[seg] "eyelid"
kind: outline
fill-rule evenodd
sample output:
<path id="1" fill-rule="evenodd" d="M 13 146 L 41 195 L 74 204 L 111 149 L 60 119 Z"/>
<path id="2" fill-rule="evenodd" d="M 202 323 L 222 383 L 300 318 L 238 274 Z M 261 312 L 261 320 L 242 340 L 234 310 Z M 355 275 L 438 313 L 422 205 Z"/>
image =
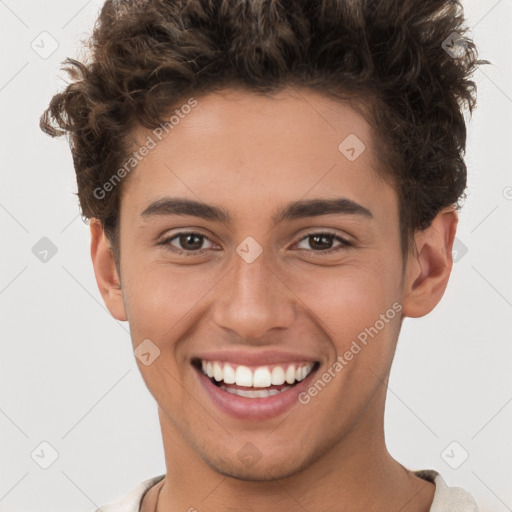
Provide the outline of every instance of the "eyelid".
<path id="1" fill-rule="evenodd" d="M 157 244 L 169 239 L 174 238 L 177 236 L 189 234 L 195 234 L 200 235 L 208 240 L 213 242 L 213 238 L 210 234 L 206 234 L 204 228 L 192 226 L 188 227 L 178 228 L 167 230 L 162 234 L 157 237 Z"/>
<path id="2" fill-rule="evenodd" d="M 317 234 L 327 234 L 339 237 L 345 239 L 349 242 L 350 235 L 346 234 L 342 234 L 332 228 L 325 228 L 320 227 L 316 228 L 311 228 L 309 229 L 301 235 L 303 237 L 312 235 Z"/>

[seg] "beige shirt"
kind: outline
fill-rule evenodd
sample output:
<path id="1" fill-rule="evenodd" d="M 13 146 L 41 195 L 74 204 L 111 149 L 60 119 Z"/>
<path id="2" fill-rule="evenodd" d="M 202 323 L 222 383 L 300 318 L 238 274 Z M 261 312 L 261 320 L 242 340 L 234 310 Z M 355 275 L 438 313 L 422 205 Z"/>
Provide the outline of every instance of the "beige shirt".
<path id="1" fill-rule="evenodd" d="M 435 492 L 432 504 L 429 512 L 478 512 L 478 508 L 476 503 L 472 496 L 466 491 L 459 487 L 449 487 L 438 472 L 433 470 L 419 470 L 413 472 L 419 477 L 435 484 Z M 165 474 L 151 478 L 140 483 L 127 494 L 114 502 L 103 506 L 93 512 L 153 512 L 155 508 L 159 489 L 163 483 Z"/>

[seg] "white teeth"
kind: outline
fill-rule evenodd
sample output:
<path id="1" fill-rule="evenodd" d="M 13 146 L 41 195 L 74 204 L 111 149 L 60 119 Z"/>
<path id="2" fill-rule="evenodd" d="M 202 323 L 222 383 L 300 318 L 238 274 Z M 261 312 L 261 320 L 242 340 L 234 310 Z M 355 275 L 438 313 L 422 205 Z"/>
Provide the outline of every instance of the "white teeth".
<path id="1" fill-rule="evenodd" d="M 235 384 L 236 380 L 235 370 L 233 369 L 231 365 L 225 363 L 224 368 L 224 375 L 223 380 L 225 384 Z"/>
<path id="2" fill-rule="evenodd" d="M 261 366 L 253 369 L 242 365 L 238 366 L 218 361 L 209 361 L 201 360 L 201 367 L 204 374 L 218 382 L 223 381 L 224 384 L 234 384 L 245 387 L 267 388 L 273 385 L 293 384 L 304 380 L 310 373 L 314 365 L 310 363 L 300 365 L 296 364 L 280 365 L 273 366 L 271 370 L 268 366 Z"/>
<path id="3" fill-rule="evenodd" d="M 277 366 L 273 368 L 271 376 L 271 381 L 272 385 L 280 385 L 284 384 L 285 380 L 285 374 L 284 370 L 281 366 Z"/>
<path id="4" fill-rule="evenodd" d="M 235 377 L 235 381 L 238 386 L 252 387 L 252 373 L 249 367 L 243 366 L 238 366 L 236 370 Z"/>
<path id="5" fill-rule="evenodd" d="M 286 386 L 279 390 L 274 389 L 266 390 L 262 389 L 258 390 L 243 390 L 234 388 L 230 388 L 223 385 L 219 386 L 229 393 L 233 394 L 247 398 L 264 398 L 278 394 L 288 389 L 292 386 Z"/>
<path id="6" fill-rule="evenodd" d="M 290 365 L 286 370 L 285 379 L 288 384 L 293 384 L 295 381 L 296 374 L 294 365 Z"/>
<path id="7" fill-rule="evenodd" d="M 253 382 L 253 387 L 269 387 L 272 383 L 271 378 L 271 374 L 267 367 L 260 367 L 255 370 L 253 377 L 252 384 Z"/>
<path id="8" fill-rule="evenodd" d="M 219 381 L 223 380 L 223 370 L 221 366 L 218 362 L 214 362 L 213 367 L 214 377 L 216 381 Z"/>
<path id="9" fill-rule="evenodd" d="M 302 366 L 297 369 L 296 372 L 295 376 L 296 380 L 301 381 L 305 379 L 309 374 L 314 366 L 312 365 L 314 364 L 310 363 L 305 366 Z"/>

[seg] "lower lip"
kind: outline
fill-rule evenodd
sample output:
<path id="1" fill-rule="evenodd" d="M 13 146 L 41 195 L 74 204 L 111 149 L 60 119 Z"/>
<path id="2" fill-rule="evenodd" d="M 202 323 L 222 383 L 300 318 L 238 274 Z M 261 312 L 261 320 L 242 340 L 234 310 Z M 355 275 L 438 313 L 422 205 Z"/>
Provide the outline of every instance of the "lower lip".
<path id="1" fill-rule="evenodd" d="M 199 369 L 195 368 L 201 383 L 216 406 L 227 414 L 238 419 L 244 419 L 252 421 L 260 421 L 276 417 L 282 414 L 292 407 L 294 404 L 298 404 L 298 395 L 303 392 L 309 387 L 311 378 L 316 372 L 316 370 L 312 371 L 307 377 L 290 388 L 275 395 L 267 397 L 249 398 L 233 394 L 226 391 L 212 383 L 209 377 L 202 373 Z"/>

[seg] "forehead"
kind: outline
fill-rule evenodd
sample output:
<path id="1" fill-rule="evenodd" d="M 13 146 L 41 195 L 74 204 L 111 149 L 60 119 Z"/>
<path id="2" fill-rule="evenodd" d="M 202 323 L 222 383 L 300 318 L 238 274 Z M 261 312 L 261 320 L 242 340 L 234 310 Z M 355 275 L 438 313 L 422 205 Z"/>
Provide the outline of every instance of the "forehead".
<path id="1" fill-rule="evenodd" d="M 195 97 L 195 107 L 187 108 L 175 107 L 178 115 L 168 132 L 139 163 L 126 184 L 131 203 L 137 203 L 139 210 L 159 196 L 170 194 L 208 202 L 229 204 L 240 213 L 244 210 L 251 212 L 301 198 L 334 197 L 345 196 L 363 205 L 380 200 L 386 203 L 394 193 L 380 178 L 371 128 L 365 119 L 348 105 L 308 89 L 288 88 L 275 94 L 267 95 L 239 89 L 227 89 Z M 135 133 L 139 144 L 154 136 L 154 132 L 141 128 Z"/>

